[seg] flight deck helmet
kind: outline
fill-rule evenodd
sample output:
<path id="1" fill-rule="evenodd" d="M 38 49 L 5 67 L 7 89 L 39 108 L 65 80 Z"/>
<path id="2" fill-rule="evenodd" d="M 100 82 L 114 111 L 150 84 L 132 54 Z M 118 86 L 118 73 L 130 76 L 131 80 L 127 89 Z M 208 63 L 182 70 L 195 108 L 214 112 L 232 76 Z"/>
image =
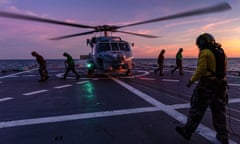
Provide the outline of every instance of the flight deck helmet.
<path id="1" fill-rule="evenodd" d="M 31 52 L 32 56 L 37 56 L 39 54 L 35 51 L 33 51 Z"/>
<path id="2" fill-rule="evenodd" d="M 202 33 L 204 34 L 199 35 L 197 39 L 196 40 L 196 44 L 200 49 L 207 48 L 208 48 L 214 45 L 215 43 L 216 45 L 216 42 L 214 38 L 211 34 L 207 33 Z"/>
<path id="3" fill-rule="evenodd" d="M 65 53 L 64 51 L 63 56 L 68 56 L 69 55 L 66 51 Z"/>

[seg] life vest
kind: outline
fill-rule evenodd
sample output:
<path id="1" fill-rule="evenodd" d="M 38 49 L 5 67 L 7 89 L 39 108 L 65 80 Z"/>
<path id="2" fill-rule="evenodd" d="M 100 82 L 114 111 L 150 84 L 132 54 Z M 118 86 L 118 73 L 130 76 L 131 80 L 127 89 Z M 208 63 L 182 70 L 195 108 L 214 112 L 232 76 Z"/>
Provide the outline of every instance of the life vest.
<path id="1" fill-rule="evenodd" d="M 208 49 L 211 50 L 212 53 L 214 54 L 216 62 L 216 67 L 215 72 L 209 69 L 208 69 L 212 74 L 214 76 L 221 79 L 225 77 L 226 75 L 226 66 L 225 62 L 226 60 L 226 56 L 223 49 L 220 47 L 212 47 Z"/>

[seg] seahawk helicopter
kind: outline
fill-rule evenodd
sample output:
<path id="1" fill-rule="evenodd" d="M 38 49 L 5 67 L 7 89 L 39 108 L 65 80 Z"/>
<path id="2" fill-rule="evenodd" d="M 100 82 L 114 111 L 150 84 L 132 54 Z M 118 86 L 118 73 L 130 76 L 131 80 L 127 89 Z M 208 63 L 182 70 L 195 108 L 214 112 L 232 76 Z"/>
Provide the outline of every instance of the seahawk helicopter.
<path id="1" fill-rule="evenodd" d="M 87 40 L 87 45 L 91 48 L 90 52 L 88 56 L 88 74 L 92 74 L 95 70 L 99 70 L 111 72 L 115 71 L 120 72 L 125 72 L 126 75 L 131 75 L 131 71 L 133 67 L 133 58 L 131 45 L 126 41 L 123 40 L 119 37 L 110 36 L 107 34 L 115 32 L 127 34 L 149 38 L 158 38 L 158 36 L 143 34 L 124 31 L 120 31 L 119 29 L 133 26 L 151 23 L 180 18 L 217 12 L 219 12 L 231 9 L 231 6 L 227 3 L 224 2 L 219 4 L 207 7 L 183 12 L 175 14 L 157 18 L 124 25 L 116 26 L 118 25 L 105 25 L 93 26 L 67 22 L 50 19 L 39 17 L 27 15 L 8 12 L 0 11 L 0 17 L 16 19 L 33 21 L 67 26 L 88 29 L 92 29 L 92 30 L 85 32 L 73 34 L 52 38 L 49 40 L 60 40 L 80 36 L 101 32 L 103 32 L 105 36 L 93 37 Z"/>

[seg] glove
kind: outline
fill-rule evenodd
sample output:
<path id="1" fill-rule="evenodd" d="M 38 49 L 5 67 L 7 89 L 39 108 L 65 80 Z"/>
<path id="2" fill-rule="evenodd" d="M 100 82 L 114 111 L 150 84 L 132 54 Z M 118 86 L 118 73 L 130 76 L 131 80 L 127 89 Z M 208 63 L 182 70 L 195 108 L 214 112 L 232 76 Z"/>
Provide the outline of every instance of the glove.
<path id="1" fill-rule="evenodd" d="M 191 87 L 191 86 L 193 83 L 190 79 L 186 85 L 187 87 Z"/>

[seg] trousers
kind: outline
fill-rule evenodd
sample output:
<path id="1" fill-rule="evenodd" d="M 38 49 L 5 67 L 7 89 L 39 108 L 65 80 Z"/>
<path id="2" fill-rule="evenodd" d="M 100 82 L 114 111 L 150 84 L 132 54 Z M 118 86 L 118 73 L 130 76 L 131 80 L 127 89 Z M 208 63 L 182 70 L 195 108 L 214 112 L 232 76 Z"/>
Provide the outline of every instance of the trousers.
<path id="1" fill-rule="evenodd" d="M 225 137 L 223 138 L 228 138 L 228 132 L 226 114 L 226 106 L 228 101 L 227 90 L 227 85 L 226 80 L 209 80 L 205 79 L 207 80 L 200 80 L 193 92 L 191 99 L 191 106 L 190 108 L 188 117 L 187 122 L 184 127 L 187 131 L 191 133 L 195 131 L 202 119 L 208 107 L 210 108 L 212 115 L 212 120 L 214 128 L 216 131 L 218 136 Z"/>

